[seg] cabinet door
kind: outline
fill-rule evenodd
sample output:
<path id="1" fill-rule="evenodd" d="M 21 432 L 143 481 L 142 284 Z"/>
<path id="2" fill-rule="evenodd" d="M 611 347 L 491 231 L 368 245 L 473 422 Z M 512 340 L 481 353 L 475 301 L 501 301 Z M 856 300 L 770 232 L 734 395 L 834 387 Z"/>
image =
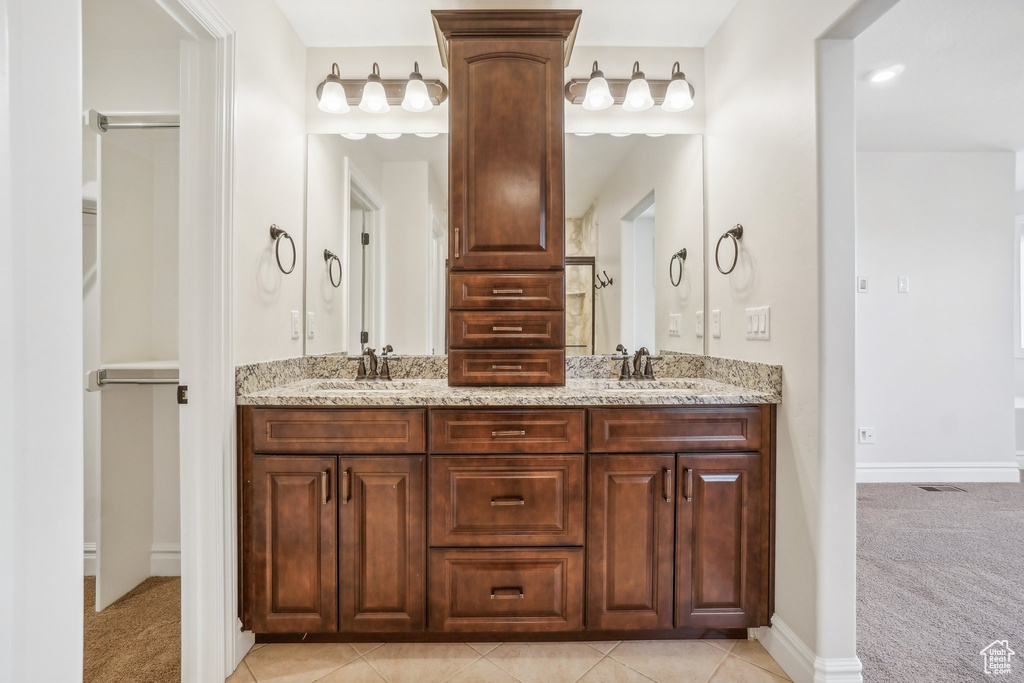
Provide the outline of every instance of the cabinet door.
<path id="1" fill-rule="evenodd" d="M 760 486 L 761 456 L 756 453 L 731 455 L 679 455 L 676 594 L 677 598 L 676 623 L 677 627 L 752 627 L 757 625 L 761 568 L 761 503 Z"/>
<path id="2" fill-rule="evenodd" d="M 422 630 L 425 625 L 425 457 L 386 457 L 340 458 L 340 510 L 341 538 L 340 583 L 340 631 L 359 632 L 403 631 Z"/>
<path id="3" fill-rule="evenodd" d="M 564 265 L 563 77 L 563 42 L 560 38 L 542 39 L 460 39 L 451 41 L 450 87 L 451 127 L 450 189 L 451 249 L 449 262 L 451 270 L 562 269 Z"/>
<path id="4" fill-rule="evenodd" d="M 673 481 L 675 458 L 670 455 L 614 455 L 590 457 L 588 528 L 588 630 L 601 630 L 670 628 L 672 624 L 674 488 Z"/>
<path id="5" fill-rule="evenodd" d="M 335 631 L 337 627 L 337 512 L 335 489 L 335 457 L 278 456 L 253 458 L 252 539 L 254 574 L 253 630 L 258 633 Z"/>

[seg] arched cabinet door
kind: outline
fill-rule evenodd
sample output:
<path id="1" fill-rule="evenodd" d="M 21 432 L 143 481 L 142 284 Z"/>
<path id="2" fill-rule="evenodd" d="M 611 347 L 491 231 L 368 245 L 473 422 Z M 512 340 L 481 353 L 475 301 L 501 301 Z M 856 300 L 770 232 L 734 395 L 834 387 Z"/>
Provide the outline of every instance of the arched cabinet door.
<path id="1" fill-rule="evenodd" d="M 463 39 L 451 42 L 450 256 L 451 270 L 530 270 L 563 269 L 564 249 L 563 54 L 564 44 L 561 38 L 526 38 L 522 39 Z"/>

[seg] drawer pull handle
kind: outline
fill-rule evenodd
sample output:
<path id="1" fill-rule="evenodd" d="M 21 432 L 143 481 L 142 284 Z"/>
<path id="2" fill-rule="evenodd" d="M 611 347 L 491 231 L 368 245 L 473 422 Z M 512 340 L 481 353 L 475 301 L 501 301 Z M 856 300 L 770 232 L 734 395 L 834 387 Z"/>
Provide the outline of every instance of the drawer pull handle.
<path id="1" fill-rule="evenodd" d="M 329 471 L 321 471 L 320 477 L 321 497 L 321 503 L 326 506 L 330 499 L 329 482 Z"/>
<path id="2" fill-rule="evenodd" d="M 523 289 L 493 289 L 492 292 L 493 295 L 519 295 L 523 294 Z"/>
<path id="3" fill-rule="evenodd" d="M 687 468 L 684 470 L 685 474 L 685 487 L 684 496 L 687 501 L 692 501 L 693 489 L 693 482 L 692 469 Z"/>
<path id="4" fill-rule="evenodd" d="M 524 595 L 522 587 L 509 587 L 505 588 L 492 588 L 490 599 L 520 599 L 524 598 Z"/>
<path id="5" fill-rule="evenodd" d="M 506 498 L 491 498 L 491 506 L 525 506 L 525 499 L 521 497 L 508 497 Z"/>
<path id="6" fill-rule="evenodd" d="M 341 500 L 342 504 L 348 504 L 350 497 L 350 469 L 345 469 L 342 473 L 342 487 Z"/>
<path id="7" fill-rule="evenodd" d="M 673 477 L 671 469 L 665 468 L 663 472 L 663 495 L 666 502 L 672 502 L 672 491 L 673 487 L 672 482 Z"/>
<path id="8" fill-rule="evenodd" d="M 523 327 L 519 326 L 492 326 L 492 332 L 523 332 Z"/>
<path id="9" fill-rule="evenodd" d="M 523 436 L 527 435 L 525 430 L 506 430 L 502 431 L 492 431 L 492 437 L 504 437 Z"/>
<path id="10" fill-rule="evenodd" d="M 521 365 L 492 365 L 490 370 L 497 371 L 520 371 L 523 369 Z"/>

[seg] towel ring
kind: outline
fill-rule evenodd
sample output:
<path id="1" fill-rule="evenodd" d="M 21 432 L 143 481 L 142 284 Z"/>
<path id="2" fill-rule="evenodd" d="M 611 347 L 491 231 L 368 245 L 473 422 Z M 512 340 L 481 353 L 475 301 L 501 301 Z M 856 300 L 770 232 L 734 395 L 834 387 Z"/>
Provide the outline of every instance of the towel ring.
<path id="1" fill-rule="evenodd" d="M 684 248 L 673 254 L 670 260 L 669 273 L 671 282 L 673 286 L 678 287 L 682 279 L 684 263 L 687 257 L 687 250 Z M 679 262 L 678 277 L 673 275 L 673 267 L 676 262 Z"/>
<path id="2" fill-rule="evenodd" d="M 286 275 L 293 272 L 297 262 L 297 253 L 294 241 L 286 231 L 280 228 L 275 224 L 270 225 L 270 234 L 271 238 L 275 243 L 275 256 L 280 270 Z M 285 269 L 281 262 L 280 247 L 282 239 L 287 239 L 291 246 L 292 256 L 292 263 L 289 269 Z"/>
<path id="3" fill-rule="evenodd" d="M 723 233 L 716 244 L 715 257 L 716 266 L 720 272 L 725 275 L 731 274 L 737 265 L 738 259 L 739 242 L 742 238 L 743 234 L 743 225 L 737 224 L 734 228 Z M 719 252 L 721 244 L 727 238 L 731 238 L 734 245 L 734 259 L 732 265 L 728 270 L 724 270 L 721 265 L 719 258 Z"/>
<path id="4" fill-rule="evenodd" d="M 329 276 L 331 283 L 334 288 L 339 288 L 342 282 L 342 265 L 339 257 L 329 250 L 325 249 L 323 254 L 325 262 L 326 262 Z M 338 277 L 336 282 L 333 276 L 333 266 L 336 261 L 338 268 Z"/>

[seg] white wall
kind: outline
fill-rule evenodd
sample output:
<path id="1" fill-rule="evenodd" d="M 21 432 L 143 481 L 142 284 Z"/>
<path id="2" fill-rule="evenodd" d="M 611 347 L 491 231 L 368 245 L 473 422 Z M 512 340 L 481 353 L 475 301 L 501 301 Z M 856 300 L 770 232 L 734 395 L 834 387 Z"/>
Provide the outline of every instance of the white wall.
<path id="1" fill-rule="evenodd" d="M 821 538 L 830 532 L 819 525 L 825 500 L 843 502 L 852 518 L 854 506 L 852 479 L 835 491 L 822 477 L 819 446 L 818 179 L 818 146 L 816 122 L 815 40 L 854 4 L 854 0 L 741 0 L 705 49 L 707 89 L 706 183 L 708 187 L 706 261 L 712 265 L 715 240 L 738 222 L 745 226 L 740 264 L 728 278 L 709 266 L 708 291 L 709 308 L 722 310 L 722 338 L 708 340 L 711 355 L 782 364 L 784 371 L 784 399 L 778 413 L 776 587 L 776 618 L 814 653 L 833 660 L 855 657 L 855 637 L 847 616 L 853 611 L 853 585 L 844 585 L 823 604 L 822 581 L 836 565 L 849 565 L 853 541 L 846 556 L 821 556 Z M 771 341 L 745 341 L 744 307 L 770 305 L 772 317 Z M 785 648 L 776 632 L 762 633 L 769 649 L 779 657 Z M 807 681 L 814 674 L 805 666 L 789 674 Z"/>
<path id="2" fill-rule="evenodd" d="M 235 364 L 301 356 L 303 339 L 290 339 L 290 311 L 303 311 L 303 281 L 301 265 L 290 275 L 282 275 L 277 266 L 269 233 L 270 224 L 277 224 L 293 236 L 298 254 L 303 254 L 304 178 L 306 143 L 305 115 L 306 91 L 304 84 L 307 50 L 273 0 L 213 0 L 217 8 L 237 32 L 235 38 L 233 265 Z M 286 258 L 291 251 L 284 244 Z"/>
<path id="3" fill-rule="evenodd" d="M 0 238 L 8 248 L 0 251 L 0 318 L 20 323 L 0 326 L 0 681 L 78 680 L 82 672 L 82 555 L 83 533 L 82 388 L 81 208 L 82 162 L 80 59 L 80 3 L 72 0 L 0 0 Z"/>
<path id="4" fill-rule="evenodd" d="M 630 338 L 632 290 L 629 282 L 632 275 L 632 245 L 626 244 L 621 220 L 647 196 L 654 192 L 656 205 L 655 230 L 655 343 L 650 349 L 653 354 L 663 349 L 695 353 L 703 352 L 703 342 L 695 333 L 696 311 L 703 309 L 703 268 L 704 212 L 703 141 L 700 135 L 671 135 L 657 138 L 641 138 L 595 194 L 598 226 L 597 273 L 607 270 L 616 282 L 611 288 L 598 290 L 596 297 L 596 353 L 613 353 L 617 344 L 623 342 L 631 352 L 637 344 Z M 672 287 L 669 281 L 668 262 L 670 255 L 684 247 L 688 249 L 681 287 Z M 682 314 L 682 337 L 668 337 L 668 317 L 672 313 Z"/>
<path id="5" fill-rule="evenodd" d="M 857 274 L 869 277 L 869 291 L 857 296 L 857 425 L 875 428 L 875 444 L 857 446 L 858 479 L 874 481 L 1019 481 L 1014 454 L 1014 381 L 1012 369 L 1014 250 L 1013 153 L 946 154 L 859 152 L 857 175 Z M 910 277 L 910 293 L 897 293 L 897 277 Z"/>
<path id="6" fill-rule="evenodd" d="M 383 168 L 383 194 L 385 205 L 385 222 L 383 246 L 384 320 L 384 337 L 380 339 L 380 345 L 391 344 L 397 354 L 425 355 L 430 353 L 428 334 L 428 300 L 430 291 L 428 273 L 430 231 L 428 181 L 430 170 L 426 161 L 384 163 Z"/>

